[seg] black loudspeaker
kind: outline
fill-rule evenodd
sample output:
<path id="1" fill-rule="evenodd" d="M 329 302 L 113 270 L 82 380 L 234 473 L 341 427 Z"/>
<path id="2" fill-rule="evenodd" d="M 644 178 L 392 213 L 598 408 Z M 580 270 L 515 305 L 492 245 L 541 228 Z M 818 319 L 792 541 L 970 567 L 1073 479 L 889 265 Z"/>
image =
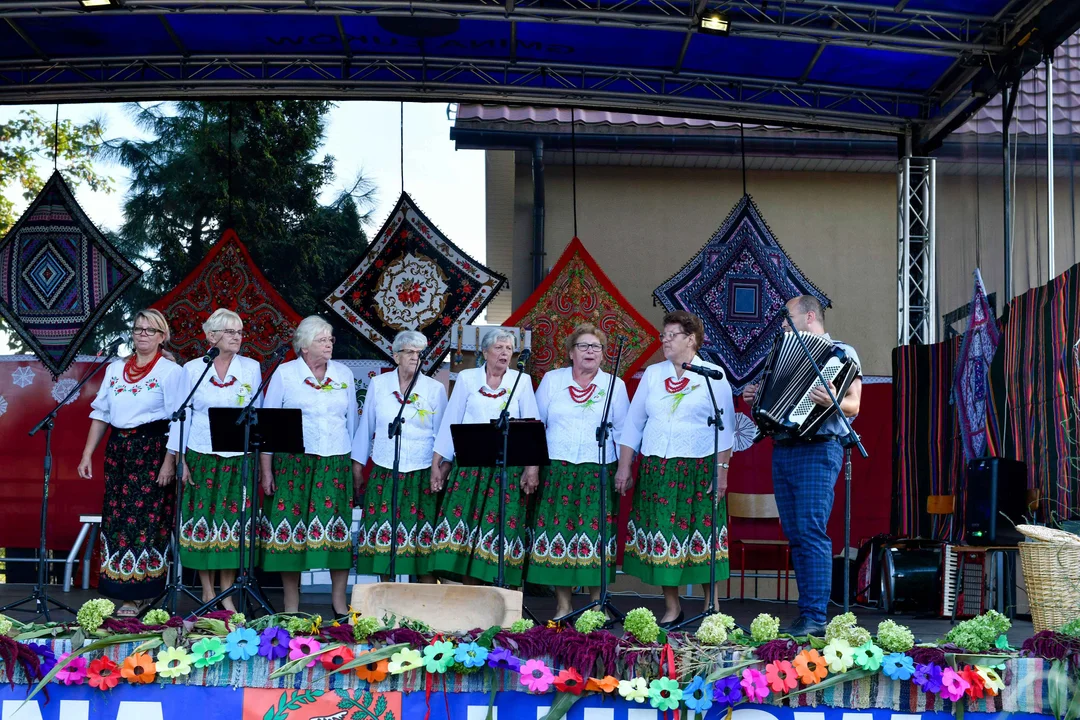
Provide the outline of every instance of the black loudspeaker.
<path id="1" fill-rule="evenodd" d="M 1017 545 L 1022 535 L 1016 531 L 1014 525 L 1023 523 L 1028 512 L 1026 463 L 1002 458 L 985 458 L 968 462 L 965 513 L 966 541 L 971 545 Z"/>

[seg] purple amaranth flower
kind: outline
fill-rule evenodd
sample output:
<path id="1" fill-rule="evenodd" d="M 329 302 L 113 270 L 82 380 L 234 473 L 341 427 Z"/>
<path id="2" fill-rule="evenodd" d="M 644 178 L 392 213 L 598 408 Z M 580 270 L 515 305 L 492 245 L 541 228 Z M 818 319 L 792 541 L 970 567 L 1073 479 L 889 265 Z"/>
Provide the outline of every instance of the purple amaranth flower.
<path id="1" fill-rule="evenodd" d="M 517 658 L 508 650 L 504 648 L 499 648 L 490 652 L 488 656 L 488 665 L 495 669 L 507 669 L 516 672 L 520 672 L 521 661 Z"/>
<path id="2" fill-rule="evenodd" d="M 291 637 L 289 633 L 286 629 L 279 627 L 269 627 L 262 632 L 260 639 L 259 654 L 269 660 L 281 659 L 285 657 L 289 654 Z"/>

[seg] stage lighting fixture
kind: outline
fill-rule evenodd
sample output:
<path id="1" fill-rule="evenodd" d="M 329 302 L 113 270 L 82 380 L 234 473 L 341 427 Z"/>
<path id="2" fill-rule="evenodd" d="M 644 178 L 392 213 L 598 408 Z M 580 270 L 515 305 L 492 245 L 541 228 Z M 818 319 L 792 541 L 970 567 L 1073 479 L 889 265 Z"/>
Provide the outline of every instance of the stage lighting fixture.
<path id="1" fill-rule="evenodd" d="M 119 0 L 79 0 L 80 4 L 84 9 L 91 10 L 98 10 L 112 8 L 119 8 L 120 5 Z"/>
<path id="2" fill-rule="evenodd" d="M 729 35 L 730 25 L 727 15 L 722 13 L 713 13 L 701 18 L 700 25 L 700 31 L 704 33 L 725 36 Z"/>

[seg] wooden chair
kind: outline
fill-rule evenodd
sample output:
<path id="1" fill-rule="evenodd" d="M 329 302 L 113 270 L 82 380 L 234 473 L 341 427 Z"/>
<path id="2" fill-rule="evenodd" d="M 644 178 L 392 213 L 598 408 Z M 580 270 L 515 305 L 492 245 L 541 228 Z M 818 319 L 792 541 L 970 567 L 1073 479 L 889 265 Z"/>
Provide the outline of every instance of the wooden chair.
<path id="1" fill-rule="evenodd" d="M 735 518 L 762 520 L 774 519 L 779 527 L 779 515 L 774 495 L 769 494 L 727 493 L 728 520 Z M 746 564 L 745 560 L 747 547 L 770 547 L 783 551 L 784 602 L 789 602 L 790 560 L 790 547 L 788 541 L 783 539 L 734 539 L 729 543 L 733 550 L 737 545 L 740 550 L 740 600 L 745 599 L 745 578 Z M 780 600 L 780 585 L 781 569 L 777 567 L 777 600 Z M 728 596 L 731 596 L 729 575 L 728 584 Z M 755 596 L 757 584 L 757 575 L 755 575 Z"/>
<path id="2" fill-rule="evenodd" d="M 954 518 L 956 499 L 954 495 L 929 495 L 927 498 L 927 513 L 932 516 L 950 516 L 949 521 L 948 542 L 952 544 L 954 536 Z"/>

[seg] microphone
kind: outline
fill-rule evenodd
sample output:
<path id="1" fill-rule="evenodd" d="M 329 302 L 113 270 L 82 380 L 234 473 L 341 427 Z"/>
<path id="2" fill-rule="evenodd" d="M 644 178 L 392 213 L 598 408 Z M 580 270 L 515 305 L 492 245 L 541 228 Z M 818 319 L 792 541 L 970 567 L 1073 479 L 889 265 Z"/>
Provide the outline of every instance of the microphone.
<path id="1" fill-rule="evenodd" d="M 681 367 L 686 370 L 705 376 L 711 379 L 719 381 L 724 379 L 723 371 L 689 363 L 682 363 Z"/>
<path id="2" fill-rule="evenodd" d="M 121 345 L 129 342 L 129 335 L 122 333 L 110 343 L 107 347 L 102 349 L 97 355 L 97 357 L 110 357 L 116 355 L 120 346 Z"/>
<path id="3" fill-rule="evenodd" d="M 220 353 L 220 349 L 215 346 L 210 349 L 203 358 L 204 363 L 210 364 Z"/>
<path id="4" fill-rule="evenodd" d="M 275 360 L 279 359 L 283 359 L 287 353 L 289 349 L 289 344 L 282 344 L 275 350 L 271 357 L 271 358 Z"/>
<path id="5" fill-rule="evenodd" d="M 521 351 L 517 365 L 518 370 L 524 370 L 526 364 L 531 356 L 531 348 L 526 348 Z"/>

